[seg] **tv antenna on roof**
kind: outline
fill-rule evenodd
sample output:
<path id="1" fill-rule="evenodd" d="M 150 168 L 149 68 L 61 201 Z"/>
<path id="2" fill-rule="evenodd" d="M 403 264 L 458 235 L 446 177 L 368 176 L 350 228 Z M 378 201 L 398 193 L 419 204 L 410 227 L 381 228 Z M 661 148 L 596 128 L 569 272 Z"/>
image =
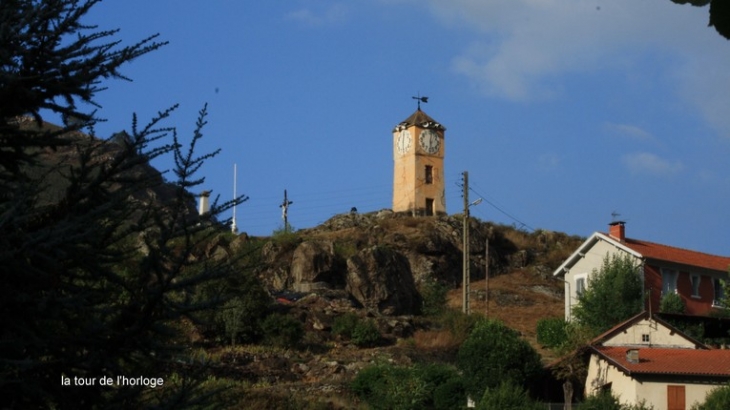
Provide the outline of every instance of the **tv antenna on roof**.
<path id="1" fill-rule="evenodd" d="M 611 214 L 612 217 L 612 221 L 615 222 L 619 219 L 618 218 L 621 214 L 614 210 Z"/>
<path id="2" fill-rule="evenodd" d="M 413 96 L 412 99 L 416 99 L 418 102 L 418 109 L 420 112 L 420 104 L 421 102 L 426 103 L 428 103 L 428 98 L 430 97 L 424 96 L 420 96 L 420 92 L 418 96 Z"/>

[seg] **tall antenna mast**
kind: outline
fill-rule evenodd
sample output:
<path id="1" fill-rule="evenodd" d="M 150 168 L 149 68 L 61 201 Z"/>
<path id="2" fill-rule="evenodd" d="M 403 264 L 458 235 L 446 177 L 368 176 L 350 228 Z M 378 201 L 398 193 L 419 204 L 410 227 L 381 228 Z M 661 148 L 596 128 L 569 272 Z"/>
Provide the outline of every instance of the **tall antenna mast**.
<path id="1" fill-rule="evenodd" d="M 233 200 L 235 201 L 237 197 L 237 166 L 235 162 L 234 164 L 234 168 L 233 189 Z M 234 204 L 233 208 L 233 212 L 231 228 L 232 233 L 237 234 L 238 232 L 236 222 L 236 205 Z"/>

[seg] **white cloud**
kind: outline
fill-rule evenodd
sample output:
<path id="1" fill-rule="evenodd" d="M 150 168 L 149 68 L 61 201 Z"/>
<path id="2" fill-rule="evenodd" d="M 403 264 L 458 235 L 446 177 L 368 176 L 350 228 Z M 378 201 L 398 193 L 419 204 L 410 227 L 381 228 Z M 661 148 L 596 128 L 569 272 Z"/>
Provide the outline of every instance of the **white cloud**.
<path id="1" fill-rule="evenodd" d="M 427 4 L 435 17 L 443 24 L 457 30 L 470 29 L 477 34 L 470 44 L 455 45 L 456 52 L 451 65 L 456 72 L 467 77 L 487 95 L 515 101 L 529 101 L 550 98 L 560 94 L 567 76 L 609 70 L 630 70 L 646 62 L 647 51 L 652 53 L 650 59 L 659 56 L 665 65 L 651 65 L 654 76 L 659 78 L 713 127 L 730 136 L 730 116 L 726 112 L 730 95 L 730 49 L 728 42 L 707 25 L 709 8 L 675 4 L 669 1 L 601 0 L 430 0 Z M 424 4 L 414 0 L 411 4 Z"/>
<path id="2" fill-rule="evenodd" d="M 649 132 L 637 126 L 629 124 L 624 124 L 608 122 L 604 124 L 604 127 L 608 132 L 640 141 L 654 141 L 655 137 Z"/>
<path id="3" fill-rule="evenodd" d="M 633 173 L 640 174 L 648 174 L 658 176 L 664 176 L 673 175 L 683 170 L 684 168 L 683 164 L 679 161 L 669 161 L 661 158 L 656 155 L 649 153 L 633 153 L 631 154 L 627 154 L 622 157 L 622 161 L 627 168 Z"/>

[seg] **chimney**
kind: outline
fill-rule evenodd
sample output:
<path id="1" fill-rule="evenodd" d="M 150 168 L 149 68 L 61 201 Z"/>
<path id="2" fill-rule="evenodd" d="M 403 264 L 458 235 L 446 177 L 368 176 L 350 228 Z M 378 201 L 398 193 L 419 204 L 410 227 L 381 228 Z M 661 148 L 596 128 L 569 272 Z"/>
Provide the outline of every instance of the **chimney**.
<path id="1" fill-rule="evenodd" d="M 639 351 L 638 349 L 628 349 L 626 353 L 626 360 L 630 363 L 636 364 L 640 362 Z"/>
<path id="2" fill-rule="evenodd" d="M 625 242 L 625 221 L 614 221 L 609 224 L 609 235 L 614 238 L 621 242 Z"/>
<path id="3" fill-rule="evenodd" d="M 209 212 L 210 211 L 209 198 L 211 192 L 209 191 L 204 191 L 198 196 L 200 196 L 199 205 L 199 215 L 202 215 Z"/>

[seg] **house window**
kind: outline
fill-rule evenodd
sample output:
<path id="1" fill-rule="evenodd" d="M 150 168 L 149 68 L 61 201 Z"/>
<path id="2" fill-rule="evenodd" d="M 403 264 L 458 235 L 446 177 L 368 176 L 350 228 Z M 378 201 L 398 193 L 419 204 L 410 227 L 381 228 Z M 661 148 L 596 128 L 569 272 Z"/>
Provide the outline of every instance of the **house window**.
<path id="1" fill-rule="evenodd" d="M 433 182 L 433 166 L 429 165 L 426 165 L 425 168 L 425 183 L 428 184 L 432 184 Z"/>
<path id="2" fill-rule="evenodd" d="M 670 269 L 661 269 L 662 277 L 662 295 L 666 295 L 670 293 L 677 293 L 677 271 Z"/>
<path id="3" fill-rule="evenodd" d="M 650 341 L 650 335 L 648 334 L 642 334 L 642 342 L 645 343 L 649 343 Z"/>
<path id="4" fill-rule="evenodd" d="M 717 278 L 713 279 L 714 294 L 713 301 L 713 305 L 717 307 L 725 307 L 723 283 L 722 279 Z"/>
<path id="5" fill-rule="evenodd" d="M 701 297 L 700 296 L 699 289 L 701 278 L 699 275 L 695 274 L 691 274 L 690 276 L 692 288 L 692 297 L 697 298 Z"/>
<path id="6" fill-rule="evenodd" d="M 586 277 L 587 276 L 584 275 L 580 276 L 576 276 L 575 281 L 575 292 L 577 297 L 581 297 L 584 293 L 586 288 Z"/>
<path id="7" fill-rule="evenodd" d="M 425 208 L 426 216 L 430 216 L 434 215 L 434 199 L 430 198 L 426 198 L 425 201 Z"/>

